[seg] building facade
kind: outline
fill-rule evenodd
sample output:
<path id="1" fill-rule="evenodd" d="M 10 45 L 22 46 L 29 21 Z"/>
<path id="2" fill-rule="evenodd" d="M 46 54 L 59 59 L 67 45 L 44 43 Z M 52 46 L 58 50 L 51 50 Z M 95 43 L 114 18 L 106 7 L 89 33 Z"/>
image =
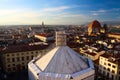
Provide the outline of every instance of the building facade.
<path id="1" fill-rule="evenodd" d="M 100 56 L 99 63 L 99 72 L 104 76 L 110 80 L 120 80 L 120 56 L 119 58 L 120 55 L 117 55 L 115 59 L 115 57 L 110 55 L 111 54 L 104 54 Z"/>
<path id="2" fill-rule="evenodd" d="M 52 34 L 46 33 L 42 33 L 40 34 L 35 34 L 35 37 L 41 40 L 41 41 L 46 42 L 53 41 L 54 40 L 54 36 Z"/>
<path id="3" fill-rule="evenodd" d="M 105 52 L 106 51 L 98 50 L 97 48 L 86 45 L 84 48 L 80 48 L 80 53 L 85 56 L 89 58 L 94 61 L 99 59 L 100 55 L 104 54 Z"/>
<path id="4" fill-rule="evenodd" d="M 120 34 L 118 33 L 108 33 L 108 37 L 119 39 L 120 39 Z"/>
<path id="5" fill-rule="evenodd" d="M 9 73 L 14 72 L 25 69 L 27 69 L 27 65 L 29 61 L 33 59 L 35 57 L 39 55 L 40 56 L 44 55 L 43 52 L 48 45 L 40 45 L 42 44 L 37 45 L 33 44 L 35 45 L 21 45 L 17 46 L 19 45 L 15 46 L 9 46 L 2 48 L 1 49 L 1 54 L 0 59 L 1 57 L 2 66 L 5 72 Z"/>

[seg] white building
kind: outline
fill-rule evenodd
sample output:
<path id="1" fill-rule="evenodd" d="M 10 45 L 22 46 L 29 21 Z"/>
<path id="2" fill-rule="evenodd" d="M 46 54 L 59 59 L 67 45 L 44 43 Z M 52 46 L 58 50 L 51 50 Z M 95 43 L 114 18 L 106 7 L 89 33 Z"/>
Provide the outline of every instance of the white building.
<path id="1" fill-rule="evenodd" d="M 111 53 L 107 53 L 102 55 L 101 55 L 99 59 L 99 72 L 104 76 L 107 78 L 109 78 L 109 80 L 120 80 L 120 53 L 116 53 L 112 54 Z"/>
<path id="2" fill-rule="evenodd" d="M 43 57 L 39 58 L 40 57 L 33 59 L 30 63 L 29 61 L 28 68 L 29 80 L 94 80 L 94 67 L 92 61 L 80 55 L 76 52 L 67 46 L 66 45 L 65 40 L 66 42 L 66 35 L 63 34 L 66 32 L 60 31 L 62 32 L 57 32 L 56 41 L 57 39 L 57 47 L 56 47 L 45 55 Z"/>

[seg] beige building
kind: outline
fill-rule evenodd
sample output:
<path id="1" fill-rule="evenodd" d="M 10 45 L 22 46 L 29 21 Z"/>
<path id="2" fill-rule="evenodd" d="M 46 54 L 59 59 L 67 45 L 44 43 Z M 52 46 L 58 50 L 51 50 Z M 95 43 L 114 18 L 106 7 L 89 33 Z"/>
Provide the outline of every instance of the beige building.
<path id="1" fill-rule="evenodd" d="M 108 33 L 108 37 L 119 39 L 120 39 L 120 34 L 118 33 Z"/>
<path id="2" fill-rule="evenodd" d="M 80 48 L 80 52 L 83 56 L 84 55 L 94 61 L 99 59 L 100 55 L 104 54 L 106 52 L 104 51 L 98 51 L 94 49 L 90 48 L 85 48 L 87 49 Z"/>
<path id="3" fill-rule="evenodd" d="M 46 47 L 47 49 L 48 45 L 38 44 L 28 44 L 24 45 L 19 45 L 13 46 L 9 46 L 2 48 L 0 48 L 1 52 L 1 56 L 0 56 L 1 58 L 2 66 L 5 71 L 6 72 L 10 73 L 8 72 L 13 72 L 25 69 L 27 69 L 27 65 L 29 61 L 33 59 L 35 57 L 39 55 L 40 56 L 44 55 L 43 53 Z"/>
<path id="4" fill-rule="evenodd" d="M 116 54 L 113 54 L 108 53 L 101 55 L 99 61 L 99 72 L 104 76 L 110 80 L 120 80 L 120 53 Z"/>
<path id="5" fill-rule="evenodd" d="M 54 40 L 54 36 L 52 34 L 48 33 L 42 33 L 41 34 L 37 34 L 34 36 L 42 41 L 45 42 L 53 41 Z"/>

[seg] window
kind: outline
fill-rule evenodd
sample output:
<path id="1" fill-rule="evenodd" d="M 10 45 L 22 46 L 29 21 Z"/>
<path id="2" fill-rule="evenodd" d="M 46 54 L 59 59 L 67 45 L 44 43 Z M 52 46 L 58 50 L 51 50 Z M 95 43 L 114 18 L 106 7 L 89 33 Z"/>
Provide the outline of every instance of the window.
<path id="1" fill-rule="evenodd" d="M 24 57 L 22 57 L 22 62 L 24 59 Z"/>
<path id="2" fill-rule="evenodd" d="M 10 58 L 7 58 L 7 62 L 10 62 Z"/>
<path id="3" fill-rule="evenodd" d="M 42 51 L 38 51 L 41 53 L 42 53 Z"/>
<path id="4" fill-rule="evenodd" d="M 106 63 L 103 64 L 106 65 Z"/>
<path id="5" fill-rule="evenodd" d="M 27 56 L 27 60 L 29 60 L 29 56 Z"/>
<path id="6" fill-rule="evenodd" d="M 21 64 L 24 65 L 24 63 Z"/>
<path id="7" fill-rule="evenodd" d="M 15 66 L 15 64 L 12 65 Z"/>
<path id="8" fill-rule="evenodd" d="M 33 55 L 32 54 L 31 59 L 33 59 Z"/>
<path id="9" fill-rule="evenodd" d="M 111 66 L 110 62 L 109 64 L 108 62 L 108 66 Z"/>
<path id="10" fill-rule="evenodd" d="M 116 68 L 114 65 L 111 67 Z"/>
<path id="11" fill-rule="evenodd" d="M 107 73 L 107 77 L 109 77 L 109 73 Z"/>
<path id="12" fill-rule="evenodd" d="M 104 66 L 103 69 L 106 69 Z"/>
<path id="13" fill-rule="evenodd" d="M 109 67 L 107 70 L 110 71 Z"/>
<path id="14" fill-rule="evenodd" d="M 112 80 L 114 80 L 114 75 L 112 75 Z"/>
<path id="15" fill-rule="evenodd" d="M 19 57 L 17 57 L 17 61 L 20 61 Z"/>
<path id="16" fill-rule="evenodd" d="M 10 64 L 7 66 L 10 67 Z"/>
<path id="17" fill-rule="evenodd" d="M 115 73 L 114 69 L 113 71 L 112 69 L 112 73 Z"/>
<path id="18" fill-rule="evenodd" d="M 38 51 L 35 52 L 38 53 Z"/>
<path id="19" fill-rule="evenodd" d="M 19 53 L 17 53 L 17 56 L 19 56 Z"/>
<path id="20" fill-rule="evenodd" d="M 9 54 L 6 55 L 9 56 Z"/>
<path id="21" fill-rule="evenodd" d="M 14 54 L 11 55 L 14 56 Z"/>
<path id="22" fill-rule="evenodd" d="M 12 58 L 12 62 L 15 62 L 15 60 L 16 59 Z"/>

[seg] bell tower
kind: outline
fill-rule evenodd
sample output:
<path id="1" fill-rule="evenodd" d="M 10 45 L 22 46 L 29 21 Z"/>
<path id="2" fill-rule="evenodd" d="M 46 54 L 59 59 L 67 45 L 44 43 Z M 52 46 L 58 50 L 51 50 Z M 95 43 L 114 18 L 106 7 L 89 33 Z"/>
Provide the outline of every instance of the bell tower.
<path id="1" fill-rule="evenodd" d="M 56 46 L 66 46 L 66 36 L 65 31 L 60 31 L 56 32 Z"/>

